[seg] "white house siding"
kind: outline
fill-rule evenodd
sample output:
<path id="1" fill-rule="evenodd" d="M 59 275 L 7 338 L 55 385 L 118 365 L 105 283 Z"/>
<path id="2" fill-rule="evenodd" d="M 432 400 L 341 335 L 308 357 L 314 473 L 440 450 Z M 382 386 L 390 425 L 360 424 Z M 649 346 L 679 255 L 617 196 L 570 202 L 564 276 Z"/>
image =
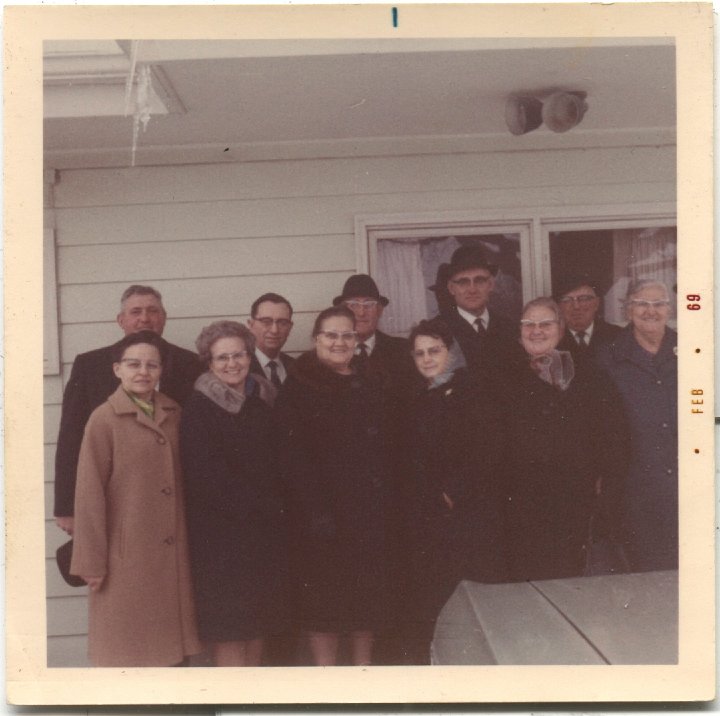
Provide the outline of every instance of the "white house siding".
<path id="1" fill-rule="evenodd" d="M 515 207 L 546 209 L 607 204 L 624 205 L 664 203 L 675 201 L 675 146 L 654 146 L 326 159 L 125 168 L 64 170 L 57 172 L 54 190 L 54 223 L 57 257 L 60 356 L 64 382 L 76 354 L 114 341 L 121 335 L 114 321 L 121 292 L 130 283 L 152 284 L 162 292 L 169 317 L 164 334 L 170 341 L 191 349 L 199 329 L 213 319 L 246 319 L 252 300 L 268 289 L 286 295 L 295 306 L 295 325 L 287 347 L 292 353 L 307 349 L 313 317 L 338 294 L 346 278 L 356 270 L 355 215 L 511 209 Z M 85 601 L 82 591 L 65 586 L 53 564 L 54 551 L 65 537 L 52 523 L 53 460 L 60 413 L 61 385 L 58 376 L 45 377 L 45 437 L 49 666 L 84 665 Z"/>

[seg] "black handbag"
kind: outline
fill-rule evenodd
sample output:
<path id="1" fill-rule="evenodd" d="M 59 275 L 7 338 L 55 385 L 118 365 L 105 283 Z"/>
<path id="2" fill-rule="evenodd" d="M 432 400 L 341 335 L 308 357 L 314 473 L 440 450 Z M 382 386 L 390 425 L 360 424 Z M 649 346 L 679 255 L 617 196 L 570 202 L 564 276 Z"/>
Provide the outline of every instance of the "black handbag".
<path id="1" fill-rule="evenodd" d="M 70 568 L 72 556 L 73 544 L 73 540 L 71 539 L 56 550 L 56 559 L 59 570 L 65 582 L 72 587 L 77 587 L 86 586 L 86 582 L 80 577 L 70 573 Z"/>

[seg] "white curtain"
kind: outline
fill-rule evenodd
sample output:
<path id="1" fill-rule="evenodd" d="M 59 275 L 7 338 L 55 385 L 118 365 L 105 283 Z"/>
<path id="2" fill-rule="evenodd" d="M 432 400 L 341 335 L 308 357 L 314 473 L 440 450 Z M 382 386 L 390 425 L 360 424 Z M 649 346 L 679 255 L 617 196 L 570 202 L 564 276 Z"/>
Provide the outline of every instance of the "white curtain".
<path id="1" fill-rule="evenodd" d="M 379 240 L 377 244 L 378 266 L 375 278 L 381 294 L 387 296 L 389 303 L 385 308 L 379 323 L 380 329 L 392 335 L 407 336 L 414 325 L 419 321 L 427 317 L 426 296 L 427 290 L 423 275 L 419 242 L 411 240 Z"/>
<path id="2" fill-rule="evenodd" d="M 618 229 L 613 232 L 614 266 L 614 284 L 605 296 L 605 319 L 617 323 L 624 323 L 624 317 L 620 301 L 625 298 L 628 286 L 631 281 L 639 279 L 652 279 L 660 281 L 666 285 L 672 297 L 677 278 L 676 230 L 673 226 L 660 228 L 630 229 Z"/>

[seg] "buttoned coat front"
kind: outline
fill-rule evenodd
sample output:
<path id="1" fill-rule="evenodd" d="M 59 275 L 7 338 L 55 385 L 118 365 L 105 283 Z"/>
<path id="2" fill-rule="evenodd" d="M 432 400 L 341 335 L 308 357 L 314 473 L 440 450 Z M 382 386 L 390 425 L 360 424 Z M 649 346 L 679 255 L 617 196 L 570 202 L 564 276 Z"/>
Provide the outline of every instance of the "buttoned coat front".
<path id="1" fill-rule="evenodd" d="M 678 416 L 677 332 L 667 327 L 657 354 L 652 354 L 643 349 L 635 338 L 631 323 L 613 343 L 604 345 L 597 354 L 597 364 L 612 378 L 622 397 L 628 417 L 631 452 L 630 470 L 623 492 L 623 513 L 625 546 L 633 571 L 677 569 L 678 559 Z"/>
<path id="2" fill-rule="evenodd" d="M 155 421 L 146 416 L 130 399 L 120 386 L 108 400 L 94 411 L 87 424 L 80 454 L 76 495 L 74 547 L 71 572 L 78 575 L 105 576 L 101 589 L 89 594 L 89 659 L 93 666 L 170 666 L 199 651 L 191 586 L 178 446 L 179 405 L 159 392 L 155 397 Z"/>

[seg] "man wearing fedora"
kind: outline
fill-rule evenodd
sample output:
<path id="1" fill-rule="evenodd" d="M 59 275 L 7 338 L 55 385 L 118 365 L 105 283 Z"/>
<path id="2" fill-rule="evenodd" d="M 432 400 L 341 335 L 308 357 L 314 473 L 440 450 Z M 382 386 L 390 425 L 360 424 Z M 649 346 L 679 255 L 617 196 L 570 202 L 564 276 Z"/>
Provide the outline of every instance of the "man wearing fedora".
<path id="1" fill-rule="evenodd" d="M 489 299 L 494 287 L 494 279 L 499 267 L 488 262 L 481 246 L 464 245 L 456 249 L 443 272 L 451 305 L 440 311 L 440 316 L 450 328 L 462 351 L 468 366 L 472 369 L 496 366 L 518 352 L 517 331 L 511 322 L 487 308 Z"/>
<path id="2" fill-rule="evenodd" d="M 374 280 L 368 274 L 356 274 L 347 279 L 340 295 L 334 298 L 333 305 L 343 304 L 350 308 L 355 315 L 358 338 L 354 361 L 359 367 L 366 365 L 386 375 L 397 390 L 403 390 L 414 376 L 415 370 L 407 340 L 403 338 L 389 336 L 376 328 L 385 306 L 390 302 L 386 297 L 381 295 Z"/>
<path id="3" fill-rule="evenodd" d="M 592 356 L 600 345 L 614 341 L 622 331 L 621 327 L 605 322 L 599 315 L 601 300 L 598 294 L 595 282 L 586 275 L 569 276 L 558 283 L 554 296 L 566 324 L 565 334 L 557 347 L 560 350 L 568 350 L 575 360 L 583 360 Z"/>

